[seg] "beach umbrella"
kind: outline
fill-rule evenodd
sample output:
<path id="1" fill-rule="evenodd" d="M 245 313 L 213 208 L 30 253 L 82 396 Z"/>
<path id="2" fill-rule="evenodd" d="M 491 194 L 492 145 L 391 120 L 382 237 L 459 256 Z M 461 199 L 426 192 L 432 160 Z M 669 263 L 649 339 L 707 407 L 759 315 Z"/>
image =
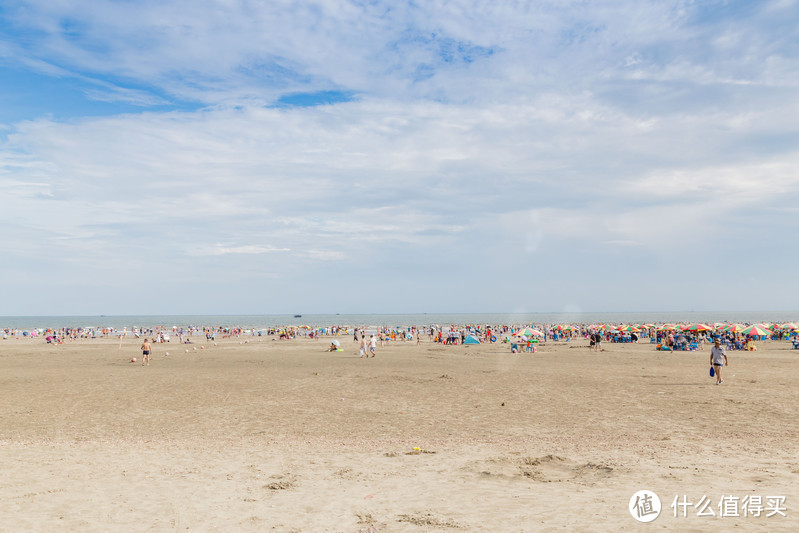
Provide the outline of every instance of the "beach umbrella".
<path id="1" fill-rule="evenodd" d="M 565 324 L 564 325 L 560 325 L 555 329 L 562 331 L 572 331 L 573 329 L 571 325 Z"/>
<path id="2" fill-rule="evenodd" d="M 692 324 L 684 327 L 683 330 L 685 331 L 700 332 L 705 331 L 709 331 L 714 328 L 710 326 L 705 324 L 699 323 L 695 323 L 697 324 Z"/>
<path id="3" fill-rule="evenodd" d="M 525 328 L 525 329 L 519 331 L 513 334 L 516 336 L 520 336 L 531 337 L 536 336 L 540 337 L 545 335 L 543 333 L 537 330 L 529 328 Z"/>
<path id="4" fill-rule="evenodd" d="M 725 326 L 724 330 L 734 333 L 741 333 L 746 327 L 740 324 L 733 324 Z"/>
<path id="5" fill-rule="evenodd" d="M 772 332 L 769 330 L 762 327 L 758 325 L 753 325 L 746 328 L 741 331 L 742 334 L 748 336 L 770 336 Z"/>
<path id="6" fill-rule="evenodd" d="M 620 326 L 618 327 L 618 331 L 627 332 L 636 332 L 640 331 L 639 329 L 633 326 L 629 325 L 625 326 Z"/>
<path id="7" fill-rule="evenodd" d="M 678 329 L 676 325 L 672 324 L 664 324 L 657 328 L 660 331 L 669 330 L 673 330 Z"/>

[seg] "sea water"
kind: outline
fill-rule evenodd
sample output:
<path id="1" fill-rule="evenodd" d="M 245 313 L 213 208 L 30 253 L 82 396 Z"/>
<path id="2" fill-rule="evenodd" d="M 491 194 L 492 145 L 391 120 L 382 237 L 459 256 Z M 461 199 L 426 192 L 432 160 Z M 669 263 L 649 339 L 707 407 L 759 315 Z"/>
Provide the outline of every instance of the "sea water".
<path id="1" fill-rule="evenodd" d="M 381 326 L 401 327 L 416 326 L 480 325 L 515 324 L 523 325 L 586 324 L 693 323 L 734 322 L 738 323 L 783 322 L 799 322 L 799 311 L 695 311 L 675 312 L 664 312 L 504 313 L 432 313 L 402 314 L 310 314 L 297 317 L 293 315 L 175 315 L 95 316 L 40 316 L 0 317 L 0 329 L 11 328 L 21 330 L 43 328 L 101 328 L 128 329 L 153 327 L 228 326 L 255 329 L 284 326 L 298 326 L 305 325 L 313 327 L 338 326 L 354 326 L 358 327 Z"/>

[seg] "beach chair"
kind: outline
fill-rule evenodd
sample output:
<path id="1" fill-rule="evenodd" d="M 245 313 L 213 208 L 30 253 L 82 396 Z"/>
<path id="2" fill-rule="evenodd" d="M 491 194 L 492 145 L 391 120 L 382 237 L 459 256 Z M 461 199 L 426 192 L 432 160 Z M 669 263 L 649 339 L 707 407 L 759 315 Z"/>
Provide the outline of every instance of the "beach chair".
<path id="1" fill-rule="evenodd" d="M 699 347 L 698 348 L 698 343 L 695 341 L 693 341 L 689 343 L 688 348 L 689 351 L 698 351 Z"/>
<path id="2" fill-rule="evenodd" d="M 649 343 L 652 344 L 657 344 L 658 342 L 656 338 L 654 337 L 650 337 L 649 339 Z"/>
<path id="3" fill-rule="evenodd" d="M 511 343 L 511 352 L 514 353 L 518 353 L 519 351 L 518 344 L 516 343 Z"/>

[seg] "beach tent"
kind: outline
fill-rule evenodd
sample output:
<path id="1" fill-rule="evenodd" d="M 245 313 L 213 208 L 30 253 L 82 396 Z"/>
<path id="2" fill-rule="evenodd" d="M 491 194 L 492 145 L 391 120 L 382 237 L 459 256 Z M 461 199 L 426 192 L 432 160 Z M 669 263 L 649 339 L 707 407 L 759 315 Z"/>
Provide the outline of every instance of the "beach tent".
<path id="1" fill-rule="evenodd" d="M 467 335 L 463 344 L 467 345 L 472 344 L 481 344 L 481 343 L 478 338 L 474 335 Z"/>

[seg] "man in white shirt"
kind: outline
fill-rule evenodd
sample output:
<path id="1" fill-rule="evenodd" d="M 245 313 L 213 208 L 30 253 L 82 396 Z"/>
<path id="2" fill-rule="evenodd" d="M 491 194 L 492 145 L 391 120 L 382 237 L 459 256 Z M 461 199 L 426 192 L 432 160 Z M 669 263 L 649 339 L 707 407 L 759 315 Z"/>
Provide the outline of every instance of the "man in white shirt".
<path id="1" fill-rule="evenodd" d="M 728 365 L 728 361 L 725 348 L 721 344 L 721 340 L 717 337 L 714 341 L 714 345 L 711 351 L 710 358 L 710 362 L 714 370 L 716 378 L 716 385 L 723 383 L 722 374 L 722 366 Z"/>

